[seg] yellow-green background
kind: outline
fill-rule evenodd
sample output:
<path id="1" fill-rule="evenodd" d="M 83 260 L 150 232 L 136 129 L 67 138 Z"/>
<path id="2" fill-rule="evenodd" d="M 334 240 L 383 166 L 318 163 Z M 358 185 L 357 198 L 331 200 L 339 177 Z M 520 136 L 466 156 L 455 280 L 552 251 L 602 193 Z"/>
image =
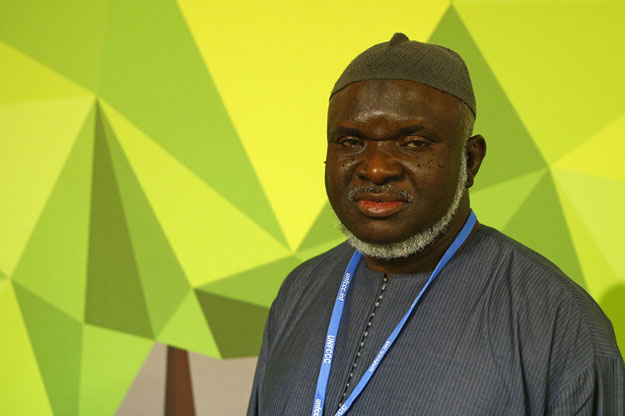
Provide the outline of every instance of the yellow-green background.
<path id="1" fill-rule="evenodd" d="M 625 57 L 625 3 L 621 1 L 319 1 L 315 2 L 159 0 L 42 1 L 0 0 L 0 335 L 0 413 L 14 415 L 112 415 L 116 411 L 155 340 L 217 358 L 255 355 L 267 310 L 284 275 L 299 262 L 340 242 L 322 185 L 327 95 L 342 69 L 359 52 L 401 30 L 413 39 L 433 41 L 456 49 L 466 58 L 474 83 L 478 105 L 476 131 L 485 135 L 489 153 L 470 196 L 479 219 L 546 255 L 591 293 L 613 321 L 621 347 L 625 345 L 625 257 L 622 252 L 625 229 Z"/>

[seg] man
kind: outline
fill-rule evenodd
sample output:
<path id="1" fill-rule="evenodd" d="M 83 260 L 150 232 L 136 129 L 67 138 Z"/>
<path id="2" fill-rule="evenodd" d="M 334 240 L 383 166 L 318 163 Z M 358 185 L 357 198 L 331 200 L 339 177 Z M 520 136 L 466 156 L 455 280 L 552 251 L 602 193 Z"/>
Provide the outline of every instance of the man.
<path id="1" fill-rule="evenodd" d="M 594 301 L 550 262 L 497 231 L 476 222 L 470 209 L 468 193 L 487 150 L 484 137 L 472 134 L 476 107 L 469 75 L 460 56 L 443 47 L 411 41 L 403 34 L 395 34 L 389 42 L 373 46 L 353 60 L 335 84 L 329 104 L 326 183 L 327 195 L 349 241 L 297 267 L 285 281 L 271 309 L 256 372 L 248 415 L 624 415 L 624 370 L 611 325 Z"/>

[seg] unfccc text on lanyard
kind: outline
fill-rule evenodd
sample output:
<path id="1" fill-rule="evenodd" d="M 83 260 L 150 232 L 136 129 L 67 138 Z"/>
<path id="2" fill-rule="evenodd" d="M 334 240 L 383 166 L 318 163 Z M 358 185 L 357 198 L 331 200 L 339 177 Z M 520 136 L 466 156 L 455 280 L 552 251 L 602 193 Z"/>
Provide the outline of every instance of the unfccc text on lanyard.
<path id="1" fill-rule="evenodd" d="M 394 329 L 350 395 L 336 412 L 335 416 L 345 415 L 353 403 L 364 389 L 387 352 L 393 344 L 411 315 L 417 304 L 432 282 L 466 240 L 477 222 L 475 213 L 471 210 L 468 218 L 460 232 L 445 252 L 424 286 L 411 305 L 406 313 Z M 346 269 L 336 298 L 327 332 L 322 360 L 319 373 L 313 407 L 312 416 L 322 416 L 336 339 L 348 290 L 362 255 L 357 251 L 355 251 Z"/>

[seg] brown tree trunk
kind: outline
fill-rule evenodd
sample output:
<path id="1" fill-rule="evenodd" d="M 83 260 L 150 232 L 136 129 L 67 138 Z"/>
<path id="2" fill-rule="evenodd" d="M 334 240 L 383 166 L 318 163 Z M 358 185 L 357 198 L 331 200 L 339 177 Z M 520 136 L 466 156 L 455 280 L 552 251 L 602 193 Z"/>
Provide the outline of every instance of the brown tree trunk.
<path id="1" fill-rule="evenodd" d="M 168 345 L 167 360 L 166 396 L 165 405 L 165 416 L 195 416 L 194 404 L 192 390 L 192 384 L 189 363 L 188 352 Z"/>

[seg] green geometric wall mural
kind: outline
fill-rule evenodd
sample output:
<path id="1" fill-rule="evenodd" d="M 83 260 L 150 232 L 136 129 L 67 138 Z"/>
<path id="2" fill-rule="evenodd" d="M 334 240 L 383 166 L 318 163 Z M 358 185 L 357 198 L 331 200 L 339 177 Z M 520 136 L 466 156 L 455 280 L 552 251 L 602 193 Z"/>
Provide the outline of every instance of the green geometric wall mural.
<path id="1" fill-rule="evenodd" d="M 226 358 L 256 355 L 260 350 L 264 326 L 268 313 L 268 309 L 230 298 L 209 293 L 198 291 L 197 295 L 208 323 L 211 328 L 221 356 Z"/>
<path id="2" fill-rule="evenodd" d="M 625 58 L 619 52 L 625 39 L 625 4 L 621 1 L 403 1 L 384 11 L 375 0 L 296 3 L 277 0 L 231 4 L 190 0 L 160 0 L 150 3 L 116 0 L 50 2 L 6 0 L 0 2 L 0 329 L 0 413 L 15 415 L 111 415 L 117 412 L 154 346 L 163 344 L 217 360 L 228 360 L 257 355 L 267 313 L 284 278 L 297 264 L 344 241 L 324 192 L 325 116 L 329 91 L 339 73 L 355 54 L 401 30 L 412 39 L 427 40 L 453 48 L 466 59 L 475 87 L 478 111 L 475 129 L 487 139 L 487 156 L 470 195 L 479 221 L 497 228 L 548 257 L 594 297 L 613 322 L 621 348 L 625 348 L 625 263 L 620 240 L 625 231 L 625 80 Z M 336 23 L 347 21 L 374 22 L 357 28 Z M 248 385 L 243 385 L 239 397 L 248 398 Z"/>

